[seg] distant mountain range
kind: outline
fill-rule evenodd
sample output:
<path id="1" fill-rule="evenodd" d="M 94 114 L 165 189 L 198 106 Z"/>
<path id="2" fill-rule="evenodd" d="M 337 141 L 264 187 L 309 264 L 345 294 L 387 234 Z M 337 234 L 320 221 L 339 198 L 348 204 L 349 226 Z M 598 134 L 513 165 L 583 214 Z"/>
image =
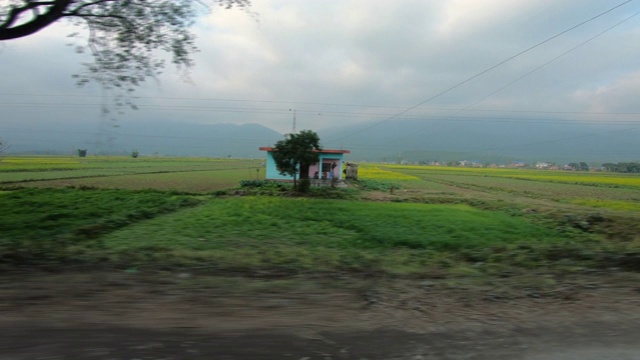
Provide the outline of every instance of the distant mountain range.
<path id="1" fill-rule="evenodd" d="M 391 120 L 377 125 L 373 122 L 318 131 L 324 148 L 351 149 L 350 161 L 443 161 L 464 160 L 494 163 L 549 161 L 559 163 L 580 162 L 598 163 L 640 160 L 640 130 L 628 125 L 598 125 L 563 121 L 527 122 L 512 121 L 508 122 L 475 121 Z M 257 147 L 272 145 L 284 135 L 259 124 L 198 124 L 174 121 L 147 122 L 96 125 L 87 123 L 68 125 L 45 123 L 22 126 L 0 126 L 0 136 L 12 144 L 10 153 L 74 154 L 78 148 L 86 148 L 90 154 L 130 154 L 134 149 L 144 155 L 262 158 L 264 154 Z"/>
<path id="2" fill-rule="evenodd" d="M 75 154 L 78 148 L 87 149 L 89 154 L 114 154 L 127 155 L 136 149 L 141 155 L 223 157 L 250 158 L 263 158 L 265 154 L 257 149 L 262 146 L 269 146 L 283 138 L 282 134 L 261 125 L 253 124 L 236 125 L 232 124 L 201 124 L 161 121 L 150 123 L 139 123 L 116 125 L 109 124 L 97 127 L 86 124 L 79 124 L 69 127 L 55 126 L 44 124 L 50 130 L 44 131 L 40 127 L 38 131 L 8 128 L 3 135 L 12 145 L 9 152 L 13 153 L 48 154 Z"/>
<path id="3" fill-rule="evenodd" d="M 636 129 L 629 125 L 609 125 L 559 122 L 491 122 L 457 121 L 392 120 L 378 124 L 374 122 L 364 125 L 343 127 L 339 129 L 328 129 L 318 133 L 326 146 L 351 149 L 351 160 L 384 161 L 441 161 L 464 160 L 494 163 L 548 161 L 562 163 L 581 161 L 596 163 L 611 161 L 637 161 L 640 157 L 640 126 Z"/>

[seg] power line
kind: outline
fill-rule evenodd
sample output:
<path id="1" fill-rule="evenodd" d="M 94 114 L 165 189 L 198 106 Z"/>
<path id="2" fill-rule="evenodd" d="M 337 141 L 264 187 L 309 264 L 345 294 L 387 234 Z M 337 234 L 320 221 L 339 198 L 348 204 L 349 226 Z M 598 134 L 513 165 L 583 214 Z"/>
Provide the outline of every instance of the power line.
<path id="1" fill-rule="evenodd" d="M 606 14 L 632 1 L 633 0 L 627 0 L 595 16 L 569 28 L 530 47 L 502 61 L 446 89 L 421 102 L 398 113 L 379 122 L 373 124 L 362 129 L 332 141 L 330 142 L 337 142 L 343 140 L 348 137 L 361 133 L 397 117 L 439 97 L 457 88 L 486 73 L 512 60 L 517 57 L 542 45 L 568 32 L 573 30 Z"/>
<path id="2" fill-rule="evenodd" d="M 591 37 L 566 51 L 555 57 L 547 61 L 541 65 L 529 71 L 503 86 L 478 100 L 443 119 L 440 121 L 450 121 L 457 118 L 457 115 L 466 111 L 472 107 L 523 79 L 543 68 L 553 62 L 554 62 L 584 45 L 590 42 L 640 14 L 640 12 L 637 12 L 617 23 Z M 387 142 L 388 144 L 399 139 L 395 139 Z M 554 121 L 554 123 L 559 123 L 562 121 Z"/>
<path id="3" fill-rule="evenodd" d="M 335 142 L 369 129 L 387 121 L 403 115 L 407 117 L 436 117 L 431 115 L 414 115 L 406 114 L 409 110 L 428 109 L 419 106 L 493 69 L 530 50 L 561 35 L 632 1 L 629 0 L 601 14 L 560 33 L 534 46 L 515 55 L 447 90 L 408 109 L 404 107 L 368 106 L 372 108 L 405 109 L 405 111 L 395 114 L 373 113 L 339 112 L 304 110 L 299 111 L 304 114 L 343 117 L 386 117 L 382 121 L 367 128 L 333 141 Z M 205 107 L 153 105 L 140 105 L 145 108 L 162 110 L 189 111 L 239 112 L 270 114 L 277 114 L 286 113 L 287 109 L 248 108 L 238 107 Z M 167 99 L 186 100 L 207 101 L 214 100 L 219 101 L 250 102 L 288 104 L 298 104 L 355 107 L 364 105 L 282 101 L 272 100 L 215 99 L 176 97 L 134 97 L 141 99 Z M 556 120 L 552 119 L 535 119 L 523 120 L 516 118 L 498 118 L 464 117 L 456 117 L 455 121 L 500 122 L 511 123 L 521 122 L 536 123 L 574 123 L 571 119 Z M 615 113 L 593 112 L 579 112 L 515 110 L 497 110 L 477 109 L 472 111 L 483 111 L 527 113 L 570 114 L 593 115 L 609 115 L 613 116 L 632 115 L 639 115 L 640 113 Z M 614 123 L 598 123 L 594 125 L 634 125 L 640 120 L 630 120 L 625 122 L 621 120 Z M 82 104 L 72 104 L 78 107 L 89 107 L 92 105 Z M 466 109 L 437 109 L 449 111 L 453 110 L 464 111 L 470 111 Z M 21 104 L 25 107 L 34 107 L 34 104 Z M 588 122 L 588 120 L 575 120 L 575 123 Z M 144 135 L 131 135 L 119 134 L 119 136 L 146 136 Z M 44 95 L 39 96 L 53 96 L 62 97 L 67 95 Z M 548 140 L 552 141 L 559 141 L 567 139 Z M 625 131 L 623 130 L 616 130 L 611 132 Z M 66 105 L 55 105 L 61 107 Z M 99 98 L 102 96 L 93 96 Z M 430 119 L 422 119 L 429 121 Z M 2 96 L 7 94 L 0 94 Z"/>
<path id="4" fill-rule="evenodd" d="M 545 118 L 502 117 L 464 116 L 446 116 L 434 115 L 412 114 L 403 114 L 402 119 L 415 119 L 427 121 L 431 120 L 444 121 L 471 121 L 467 119 L 475 119 L 488 122 L 543 122 L 554 123 L 589 122 L 598 123 L 600 119 L 567 119 Z M 196 107 L 184 105 L 177 106 L 151 105 L 138 105 L 140 109 L 171 111 L 211 112 L 228 113 L 273 114 L 279 115 L 291 113 L 288 109 L 254 108 L 236 107 Z M 296 110 L 302 115 L 345 118 L 387 118 L 390 113 L 356 112 L 347 112 L 316 110 Z M 506 110 L 492 110 L 482 109 L 480 110 L 469 110 L 465 112 L 533 113 L 567 115 L 565 114 L 603 116 L 636 116 L 640 113 L 600 112 L 539 111 L 517 110 L 510 111 Z M 1 107 L 36 108 L 70 108 L 74 109 L 85 108 L 99 108 L 101 104 L 59 103 L 0 103 Z M 619 120 L 618 123 L 636 122 L 640 120 Z M 459 114 L 466 109 L 446 109 L 450 110 L 457 110 Z"/>
<path id="5" fill-rule="evenodd" d="M 584 45 L 588 43 L 626 22 L 636 16 L 640 14 L 640 11 L 630 16 L 604 30 L 577 45 L 537 67 L 496 90 L 482 98 L 476 101 L 465 108 L 460 110 L 458 113 L 463 112 L 481 102 L 503 90 L 509 87 L 519 81 L 525 78 L 546 66 L 555 61 L 574 51 Z M 452 117 L 458 114 L 451 115 Z"/>
<path id="6" fill-rule="evenodd" d="M 130 137 L 147 138 L 170 139 L 196 140 L 201 141 L 208 141 L 212 140 L 221 141 L 228 141 L 252 143 L 258 143 L 263 140 L 258 140 L 242 138 L 216 137 L 198 136 L 186 136 L 164 135 L 129 134 L 125 133 L 112 134 L 106 132 L 74 131 L 70 132 L 66 131 L 46 130 L 21 129 L 8 127 L 11 129 L 20 133 L 33 133 L 40 134 L 38 133 L 73 135 L 115 135 L 119 137 Z"/>
<path id="7" fill-rule="evenodd" d="M 405 108 L 402 106 L 387 106 L 364 104 L 351 104 L 339 103 L 317 102 L 294 101 L 284 100 L 245 99 L 219 98 L 180 97 L 157 96 L 132 96 L 133 100 L 142 99 L 175 100 L 209 101 L 245 102 L 264 103 L 290 104 L 311 105 L 333 106 L 352 107 L 386 108 Z M 22 93 L 0 93 L 0 96 L 31 96 L 54 97 L 70 97 L 93 98 L 98 98 L 101 96 L 95 95 L 62 94 Z"/>
<path id="8" fill-rule="evenodd" d="M 181 100 L 208 101 L 217 101 L 267 103 L 317 105 L 325 106 L 370 108 L 389 109 L 405 109 L 405 106 L 396 106 L 361 104 L 329 103 L 309 102 L 281 100 L 242 99 L 220 98 L 169 97 L 165 96 L 148 96 L 144 97 L 136 96 L 135 99 Z M 522 109 L 518 110 L 498 109 L 474 109 L 470 110 L 465 108 L 418 107 L 417 107 L 413 110 L 448 111 L 457 111 L 464 110 L 476 112 L 492 112 L 525 113 L 564 114 L 607 115 L 640 115 L 640 112 L 607 112 L 585 111 L 555 111 Z M 0 96 L 61 97 L 98 98 L 101 96 L 93 95 L 62 94 L 20 93 L 1 93 Z M 219 107 L 211 107 L 180 105 L 137 105 L 138 107 L 166 109 L 165 107 L 179 107 L 187 109 L 193 108 L 198 109 L 221 108 Z M 32 107 L 36 105 L 56 106 L 57 105 L 63 106 L 66 103 L 2 103 L 1 106 L 22 107 Z M 382 116 L 390 116 L 394 113 L 374 113 L 368 112 L 362 113 L 340 112 L 344 114 L 356 114 Z M 324 110 L 299 110 L 297 111 L 312 114 L 341 113 L 339 112 L 331 112 Z M 97 107 L 102 104 L 71 103 L 70 105 L 81 107 Z M 288 108 L 270 109 L 275 111 L 288 112 Z M 254 109 L 245 107 L 236 107 L 236 109 Z"/>

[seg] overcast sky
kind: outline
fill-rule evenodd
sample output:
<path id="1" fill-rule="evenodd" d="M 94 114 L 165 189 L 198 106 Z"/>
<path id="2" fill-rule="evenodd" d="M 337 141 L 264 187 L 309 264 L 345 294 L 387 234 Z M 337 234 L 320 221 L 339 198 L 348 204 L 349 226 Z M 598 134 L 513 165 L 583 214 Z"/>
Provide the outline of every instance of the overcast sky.
<path id="1" fill-rule="evenodd" d="M 407 118 L 477 117 L 479 122 L 488 117 L 522 117 L 551 120 L 563 117 L 572 121 L 629 123 L 629 128 L 640 127 L 640 16 L 629 18 L 640 11 L 640 1 L 633 1 L 527 51 L 522 52 L 624 2 L 624 0 L 329 0 L 254 0 L 249 14 L 241 10 L 226 10 L 216 7 L 201 16 L 194 28 L 200 52 L 194 55 L 195 64 L 187 79 L 170 67 L 160 79 L 144 84 L 136 93 L 140 110 L 127 112 L 116 119 L 126 132 L 126 124 L 160 119 L 202 123 L 258 123 L 283 133 L 291 130 L 292 109 L 296 109 L 298 129 L 314 129 Z M 38 129 L 43 123 L 101 122 L 99 107 L 103 93 L 95 84 L 78 89 L 70 76 L 81 71 L 81 62 L 91 60 L 74 52 L 66 35 L 76 29 L 60 23 L 35 35 L 18 40 L 0 43 L 0 125 Z"/>

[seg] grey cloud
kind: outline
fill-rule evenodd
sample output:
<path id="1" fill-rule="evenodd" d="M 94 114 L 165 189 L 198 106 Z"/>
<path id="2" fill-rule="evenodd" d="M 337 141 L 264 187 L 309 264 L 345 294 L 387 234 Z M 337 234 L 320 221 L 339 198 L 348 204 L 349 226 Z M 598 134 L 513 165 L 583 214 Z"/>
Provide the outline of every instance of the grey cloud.
<path id="1" fill-rule="evenodd" d="M 139 89 L 141 110 L 121 116 L 122 123 L 151 120 L 157 118 L 199 123 L 259 123 L 282 132 L 287 131 L 291 123 L 290 109 L 299 109 L 298 121 L 301 127 L 318 129 L 341 125 L 353 125 L 391 115 L 421 102 L 531 46 L 619 3 L 615 1 L 588 0 L 554 1 L 486 1 L 482 7 L 475 0 L 461 1 L 320 1 L 312 2 L 264 0 L 253 4 L 258 21 L 242 12 L 216 10 L 197 24 L 199 53 L 195 54 L 196 66 L 191 72 L 189 83 L 169 68 L 157 82 L 149 82 Z M 640 70 L 640 48 L 636 45 L 640 27 L 637 20 L 632 20 L 479 103 L 471 109 L 519 110 L 588 111 L 597 108 L 606 111 L 640 111 L 636 100 L 637 84 L 630 81 Z M 0 55 L 0 77 L 4 79 L 0 87 L 2 93 L 63 93 L 100 95 L 96 87 L 76 89 L 70 76 L 79 70 L 81 58 L 65 46 L 64 31 L 60 29 L 53 33 L 15 45 L 9 44 Z M 464 108 L 640 9 L 639 4 L 631 3 L 537 48 L 443 95 L 406 115 L 411 116 L 449 116 L 457 111 L 437 111 L 432 108 Z M 32 109 L 30 113 L 79 120 L 90 115 L 55 109 Z M 235 102 L 168 99 L 163 98 L 254 99 L 268 102 Z M 372 117 L 340 114 L 372 112 Z M 362 106 L 315 105 L 307 103 L 349 104 Z M 459 14 L 454 13 L 450 4 L 458 5 Z M 182 112 L 179 107 L 194 107 Z M 375 108 L 370 106 L 388 106 L 394 108 Z M 14 114 L 26 114 L 26 108 Z M 91 121 L 100 121 L 97 113 Z M 14 111 L 6 108 L 5 115 Z"/>

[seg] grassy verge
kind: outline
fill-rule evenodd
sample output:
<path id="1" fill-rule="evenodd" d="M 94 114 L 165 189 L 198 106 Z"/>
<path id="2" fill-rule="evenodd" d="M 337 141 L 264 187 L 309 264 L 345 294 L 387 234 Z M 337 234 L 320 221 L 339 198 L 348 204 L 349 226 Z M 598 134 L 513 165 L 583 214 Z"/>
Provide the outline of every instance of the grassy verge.
<path id="1" fill-rule="evenodd" d="M 0 199 L 4 210 L 0 215 L 0 262 L 5 264 L 56 263 L 67 261 L 67 250 L 72 246 L 94 246 L 96 239 L 109 232 L 136 222 L 197 204 L 196 198 L 155 191 L 120 191 L 91 189 L 87 190 L 69 189 L 20 189 L 0 192 Z"/>
<path id="2" fill-rule="evenodd" d="M 22 189 L 0 193 L 7 211 L 0 215 L 0 262 L 6 266 L 27 265 L 44 265 L 58 267 L 69 265 L 100 266 L 123 268 L 183 269 L 246 274 L 284 274 L 342 272 L 426 277 L 467 276 L 521 272 L 543 268 L 576 271 L 590 267 L 617 266 L 632 268 L 640 247 L 633 241 L 614 244 L 570 226 L 551 227 L 501 209 L 495 210 L 463 204 L 435 204 L 376 202 L 273 196 L 196 197 L 155 191 L 135 191 L 60 189 L 56 190 Z"/>
<path id="3" fill-rule="evenodd" d="M 351 272 L 434 277 L 513 273 L 543 268 L 564 271 L 577 271 L 592 267 L 616 267 L 634 268 L 633 262 L 640 254 L 636 245 L 607 243 L 590 234 L 563 227 L 552 229 L 502 212 L 482 210 L 465 205 L 439 205 L 400 203 L 378 203 L 266 197 L 243 197 L 214 200 L 199 207 L 172 214 L 110 233 L 103 238 L 113 262 L 138 266 L 192 267 L 220 271 L 283 273 L 326 272 Z"/>

